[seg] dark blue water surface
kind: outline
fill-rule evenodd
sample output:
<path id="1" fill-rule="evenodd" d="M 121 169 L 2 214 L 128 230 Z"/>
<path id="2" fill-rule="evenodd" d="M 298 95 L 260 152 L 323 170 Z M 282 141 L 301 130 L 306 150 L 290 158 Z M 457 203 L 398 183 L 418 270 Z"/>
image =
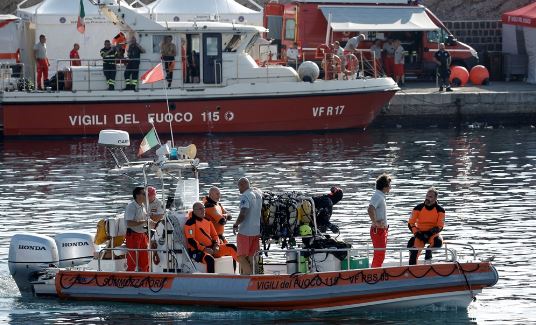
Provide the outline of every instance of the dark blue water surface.
<path id="1" fill-rule="evenodd" d="M 376 176 L 383 172 L 390 172 L 394 178 L 392 191 L 388 196 L 388 217 L 391 224 L 389 246 L 404 243 L 410 236 L 406 224 L 411 208 L 423 200 L 427 187 L 434 185 L 440 190 L 440 201 L 447 210 L 444 236 L 447 241 L 473 244 L 482 258 L 493 257 L 501 278 L 496 286 L 485 290 L 467 310 L 421 309 L 390 311 L 359 311 L 348 313 L 265 312 L 101 302 L 71 302 L 21 298 L 8 272 L 7 259 L 10 237 L 16 232 L 30 231 L 50 235 L 66 230 L 85 230 L 93 232 L 99 219 L 122 211 L 129 200 L 133 182 L 125 178 L 107 176 L 106 171 L 111 165 L 106 151 L 92 138 L 41 140 L 0 140 L 0 323 L 21 324 L 165 324 L 187 321 L 198 323 L 236 323 L 269 324 L 273 323 L 416 324 L 523 324 L 536 322 L 536 286 L 533 279 L 536 275 L 536 245 L 532 235 L 536 230 L 536 129 L 529 127 L 499 129 L 407 129 L 355 131 L 341 133 L 268 136 L 182 136 L 175 140 L 182 145 L 197 144 L 200 159 L 210 165 L 201 173 L 201 192 L 216 184 L 222 189 L 222 202 L 236 217 L 238 210 L 238 191 L 235 184 L 239 177 L 247 175 L 258 188 L 277 191 L 296 190 L 308 193 L 326 192 L 331 185 L 339 185 L 345 192 L 344 199 L 336 206 L 332 220 L 340 226 L 343 238 L 356 241 L 368 241 L 369 222 L 366 211 Z M 126 152 L 134 159 L 139 139 Z"/>

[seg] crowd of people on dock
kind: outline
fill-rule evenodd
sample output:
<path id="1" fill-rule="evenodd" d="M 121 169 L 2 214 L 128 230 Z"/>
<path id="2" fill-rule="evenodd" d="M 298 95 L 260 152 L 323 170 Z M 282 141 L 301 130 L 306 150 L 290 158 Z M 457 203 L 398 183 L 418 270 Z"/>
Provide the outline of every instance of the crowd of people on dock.
<path id="1" fill-rule="evenodd" d="M 365 34 L 359 34 L 348 39 L 343 48 L 340 41 L 335 41 L 326 48 L 323 49 L 326 56 L 324 60 L 324 68 L 330 64 L 340 64 L 339 70 L 343 71 L 348 70 L 352 71 L 361 69 L 363 71 L 355 71 L 362 76 L 369 75 L 376 77 L 386 76 L 394 79 L 397 84 L 401 85 L 405 84 L 406 62 L 406 57 L 409 55 L 415 57 L 417 52 L 415 51 L 413 43 L 409 44 L 407 51 L 399 38 L 374 39 L 370 47 L 359 46 L 367 40 Z M 445 43 L 438 43 L 438 49 L 434 55 L 433 60 L 437 66 L 437 74 L 440 86 L 438 91 L 452 91 L 449 80 L 450 72 L 451 58 L 449 53 L 445 48 Z M 298 43 L 295 42 L 292 47 L 285 50 L 285 54 L 287 61 L 287 65 L 296 68 L 299 64 L 298 57 L 299 59 Z M 367 62 L 358 67 L 352 67 L 351 57 L 354 56 L 358 59 Z M 333 59 L 332 55 L 336 56 L 335 62 L 325 62 Z"/>
<path id="2" fill-rule="evenodd" d="M 240 274 L 250 275 L 254 273 L 255 258 L 260 250 L 260 240 L 263 199 L 262 191 L 252 186 L 246 177 L 239 179 L 237 185 L 240 193 L 239 214 L 231 227 L 236 237 L 236 245 L 229 243 L 224 233 L 224 226 L 233 218 L 220 202 L 222 196 L 218 187 L 211 187 L 206 196 L 202 200 L 193 204 L 182 231 L 187 243 L 187 251 L 192 260 L 205 264 L 208 273 L 215 273 L 215 259 L 224 256 L 232 256 L 235 272 L 238 262 Z M 127 256 L 127 271 L 149 272 L 149 239 L 146 226 L 148 222 L 153 227 L 164 217 L 164 206 L 157 198 L 156 188 L 152 187 L 136 187 L 133 192 L 133 201 L 126 206 L 125 219 L 127 228 L 126 245 L 129 250 Z M 427 192 L 424 202 L 419 204 L 413 210 L 407 225 L 412 235 L 407 246 L 410 250 L 409 265 L 415 265 L 422 249 L 427 245 L 430 249 L 442 247 L 443 240 L 440 234 L 444 227 L 445 211 L 437 202 L 438 191 L 432 186 Z M 389 175 L 383 174 L 376 179 L 375 191 L 371 198 L 367 211 L 371 221 L 370 235 L 374 250 L 371 268 L 382 267 L 385 258 L 389 226 L 387 217 L 386 196 L 390 191 L 392 179 Z M 314 198 L 318 210 L 316 215 L 319 231 L 324 232 L 328 229 L 338 234 L 340 228 L 329 222 L 333 205 L 342 200 L 342 190 L 334 186 L 329 194 Z M 426 250 L 425 259 L 426 263 L 432 259 L 432 250 Z M 325 198 L 330 200 L 329 204 L 324 204 Z M 148 208 L 146 208 L 146 194 L 148 199 Z"/>

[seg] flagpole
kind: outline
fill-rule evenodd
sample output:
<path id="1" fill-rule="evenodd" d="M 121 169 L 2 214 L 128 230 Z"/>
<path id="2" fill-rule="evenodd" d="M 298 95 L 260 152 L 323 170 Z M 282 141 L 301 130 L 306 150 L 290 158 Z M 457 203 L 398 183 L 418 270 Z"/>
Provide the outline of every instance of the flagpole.
<path id="1" fill-rule="evenodd" d="M 163 82 L 165 94 L 167 110 L 168 114 L 170 114 L 169 102 L 167 88 L 166 82 Z M 170 126 L 171 140 L 172 148 L 175 148 L 173 132 L 172 125 L 172 120 L 174 119 L 170 119 L 169 126 Z M 163 61 L 161 59 L 161 66 L 164 73 L 167 73 L 164 69 L 165 66 Z M 165 78 L 163 79 L 167 81 L 167 79 Z"/>
<path id="2" fill-rule="evenodd" d="M 152 118 L 149 121 L 149 122 L 152 126 L 153 130 L 154 129 L 156 137 L 158 141 L 159 145 L 162 145 L 161 141 L 154 125 L 154 122 Z"/>

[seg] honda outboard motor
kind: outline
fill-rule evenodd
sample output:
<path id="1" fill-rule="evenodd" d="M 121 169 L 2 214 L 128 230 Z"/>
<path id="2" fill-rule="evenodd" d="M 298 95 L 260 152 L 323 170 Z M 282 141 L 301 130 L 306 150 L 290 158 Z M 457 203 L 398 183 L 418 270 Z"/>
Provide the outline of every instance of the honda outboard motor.
<path id="1" fill-rule="evenodd" d="M 55 236 L 55 241 L 58 249 L 59 259 L 59 267 L 70 267 L 87 264 L 94 258 L 96 250 L 93 242 L 93 238 L 90 234 L 81 232 L 65 232 Z"/>
<path id="2" fill-rule="evenodd" d="M 38 276 L 47 268 L 53 266 L 57 266 L 59 260 L 57 247 L 55 241 L 49 236 L 34 234 L 15 234 L 12 238 L 10 244 L 8 260 L 8 264 L 10 273 L 14 279 L 22 295 L 33 295 L 33 289 L 30 282 L 37 280 Z"/>

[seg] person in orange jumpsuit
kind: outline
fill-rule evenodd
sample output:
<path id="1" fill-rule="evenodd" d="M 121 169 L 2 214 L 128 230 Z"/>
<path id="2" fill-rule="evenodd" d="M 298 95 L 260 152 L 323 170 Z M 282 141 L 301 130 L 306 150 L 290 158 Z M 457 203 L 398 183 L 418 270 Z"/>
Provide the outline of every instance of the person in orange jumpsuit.
<path id="1" fill-rule="evenodd" d="M 212 222 L 220 240 L 219 243 L 220 250 L 214 257 L 228 256 L 232 256 L 234 261 L 234 265 L 236 269 L 237 255 L 237 249 L 236 245 L 228 243 L 224 235 L 224 226 L 232 217 L 219 202 L 221 197 L 220 190 L 216 187 L 211 187 L 208 194 L 203 200 L 205 209 L 205 218 Z"/>
<path id="2" fill-rule="evenodd" d="M 424 203 L 419 204 L 413 209 L 412 214 L 408 222 L 408 226 L 413 235 L 413 236 L 408 243 L 408 248 L 422 248 L 427 244 L 429 244 L 429 248 L 438 248 L 442 246 L 443 240 L 440 234 L 444 227 L 445 211 L 437 202 L 438 192 L 434 187 L 428 189 Z M 410 254 L 409 265 L 417 265 L 417 260 L 422 250 L 411 250 Z M 430 261 L 432 258 L 432 251 L 427 249 L 425 256 L 425 261 Z"/>
<path id="3" fill-rule="evenodd" d="M 193 206 L 193 212 L 185 224 L 183 231 L 188 244 L 187 250 L 190 257 L 198 263 L 202 263 L 207 265 L 207 273 L 215 273 L 215 266 L 214 255 L 219 252 L 219 238 L 212 223 L 205 218 L 205 208 L 202 202 L 196 202 Z"/>

